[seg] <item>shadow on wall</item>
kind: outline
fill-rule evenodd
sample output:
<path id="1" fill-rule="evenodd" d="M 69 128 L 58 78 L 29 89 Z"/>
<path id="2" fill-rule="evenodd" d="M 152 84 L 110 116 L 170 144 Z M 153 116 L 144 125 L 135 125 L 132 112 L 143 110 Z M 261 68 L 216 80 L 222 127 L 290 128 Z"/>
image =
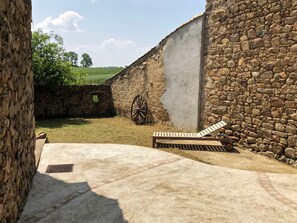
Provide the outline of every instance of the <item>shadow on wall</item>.
<path id="1" fill-rule="evenodd" d="M 114 116 L 114 111 L 112 95 L 110 86 L 106 85 L 84 85 L 78 86 L 72 85 L 70 86 L 53 86 L 55 87 L 35 86 L 34 88 L 35 92 L 34 101 L 35 106 L 34 109 L 35 116 L 37 119 L 44 118 L 75 117 L 109 117 Z"/>
<path id="2" fill-rule="evenodd" d="M 125 220 L 121 209 L 117 200 L 111 199 L 100 195 L 92 191 L 88 183 L 87 182 L 75 183 L 66 183 L 46 174 L 38 173 L 35 176 L 33 186 L 31 190 L 24 210 L 18 223 L 33 222 L 41 221 L 46 223 L 59 222 L 113 222 L 126 223 L 129 222 Z"/>

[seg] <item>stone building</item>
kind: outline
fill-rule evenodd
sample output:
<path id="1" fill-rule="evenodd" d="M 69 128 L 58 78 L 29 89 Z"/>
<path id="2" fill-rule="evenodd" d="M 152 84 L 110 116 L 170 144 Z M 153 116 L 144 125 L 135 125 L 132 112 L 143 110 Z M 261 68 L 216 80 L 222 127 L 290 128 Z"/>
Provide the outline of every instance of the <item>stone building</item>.
<path id="1" fill-rule="evenodd" d="M 207 0 L 206 14 L 191 21 L 175 31 L 162 41 L 159 45 L 111 80 L 115 109 L 118 114 L 129 116 L 131 103 L 134 97 L 138 94 L 146 97 L 153 121 L 161 121 L 170 123 L 176 127 L 191 131 L 217 122 L 222 119 L 226 120 L 229 124 L 225 131 L 229 135 L 236 135 L 240 140 L 240 144 L 257 152 L 297 166 L 297 55 L 297 1 L 285 0 Z"/>
<path id="2" fill-rule="evenodd" d="M 31 0 L 1 0 L 0 3 L 0 99 L 0 223 L 10 223 L 15 222 L 23 207 L 30 188 L 35 171 L 34 152 L 35 142 L 34 138 L 33 95 L 33 76 L 31 70 Z"/>

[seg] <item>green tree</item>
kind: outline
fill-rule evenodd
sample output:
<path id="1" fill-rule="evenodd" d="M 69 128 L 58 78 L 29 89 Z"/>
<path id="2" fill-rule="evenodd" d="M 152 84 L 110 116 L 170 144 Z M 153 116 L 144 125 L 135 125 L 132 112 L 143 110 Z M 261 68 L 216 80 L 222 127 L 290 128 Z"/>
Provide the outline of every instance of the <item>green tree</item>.
<path id="1" fill-rule="evenodd" d="M 82 55 L 82 59 L 80 63 L 81 63 L 81 66 L 85 67 L 89 67 L 93 65 L 91 57 L 86 53 L 85 53 L 83 54 Z"/>
<path id="2" fill-rule="evenodd" d="M 32 62 L 34 77 L 34 84 L 37 85 L 49 86 L 60 85 L 81 84 L 84 80 L 84 75 L 81 73 L 76 73 L 71 70 L 71 64 L 65 60 L 65 50 L 63 46 L 63 41 L 62 37 L 56 34 L 52 33 L 44 33 L 40 30 L 32 32 Z"/>
<path id="3" fill-rule="evenodd" d="M 77 67 L 78 65 L 77 66 L 78 60 L 78 54 L 72 51 L 68 52 L 66 52 L 64 56 L 66 61 L 70 62 L 73 67 Z"/>

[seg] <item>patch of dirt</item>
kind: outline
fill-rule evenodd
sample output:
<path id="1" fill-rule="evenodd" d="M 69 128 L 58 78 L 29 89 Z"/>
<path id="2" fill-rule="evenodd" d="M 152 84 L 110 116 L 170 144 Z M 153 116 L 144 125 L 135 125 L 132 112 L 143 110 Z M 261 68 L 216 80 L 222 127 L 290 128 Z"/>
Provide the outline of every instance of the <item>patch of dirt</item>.
<path id="1" fill-rule="evenodd" d="M 268 173 L 291 174 L 297 174 L 297 168 L 295 168 L 286 164 L 270 158 L 262 156 L 240 148 L 236 147 L 237 153 L 222 152 L 202 151 L 185 150 L 173 149 L 162 149 L 162 150 L 173 153 L 191 159 L 201 162 L 213 165 L 242 170 L 262 172 Z"/>

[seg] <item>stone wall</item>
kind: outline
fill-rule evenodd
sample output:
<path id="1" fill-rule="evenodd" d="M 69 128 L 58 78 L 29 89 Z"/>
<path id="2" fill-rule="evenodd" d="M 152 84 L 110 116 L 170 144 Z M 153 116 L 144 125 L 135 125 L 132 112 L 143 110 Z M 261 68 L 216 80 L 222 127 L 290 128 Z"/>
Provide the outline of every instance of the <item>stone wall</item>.
<path id="1" fill-rule="evenodd" d="M 203 20 L 204 16 L 199 16 L 180 27 L 160 42 L 158 46 L 139 59 L 108 82 L 111 83 L 115 109 L 118 114 L 130 117 L 130 107 L 135 96 L 141 95 L 147 100 L 149 111 L 150 111 L 148 121 L 151 122 L 166 122 L 171 124 L 180 129 L 196 130 L 198 125 L 198 101 L 201 71 L 201 60 Z"/>
<path id="2" fill-rule="evenodd" d="M 206 47 L 205 54 L 205 90 L 204 125 L 214 123 L 222 118 L 231 122 L 226 133 L 240 137 L 240 143 L 254 151 L 273 157 L 288 163 L 297 165 L 297 83 L 297 1 L 285 0 L 208 0 L 206 8 L 206 34 L 205 43 Z"/>
<path id="3" fill-rule="evenodd" d="M 111 86 L 112 90 L 113 101 L 116 113 L 117 114 L 123 116 L 130 117 L 130 111 L 133 100 L 137 95 L 142 95 L 147 101 L 148 107 L 150 111 L 147 121 L 150 122 L 156 122 L 160 121 L 167 122 L 169 121 L 169 117 L 167 112 L 164 108 L 161 101 L 161 97 L 165 91 L 166 85 L 166 81 L 164 73 L 164 65 L 162 57 L 163 49 L 163 44 L 161 44 L 155 48 L 131 66 L 121 72 L 115 77 L 107 82 L 112 82 Z"/>
<path id="4" fill-rule="evenodd" d="M 0 3 L 0 99 L 0 223 L 8 223 L 15 222 L 23 207 L 35 173 L 34 148 L 35 142 L 33 109 L 33 76 L 31 70 L 31 0 L 1 0 Z"/>
<path id="5" fill-rule="evenodd" d="M 109 117 L 113 115 L 113 105 L 112 100 L 111 89 L 109 85 L 86 85 L 82 86 L 59 86 L 47 88 L 42 86 L 35 86 L 35 97 L 34 101 L 35 105 L 35 117 L 38 118 L 72 117 L 101 116 Z"/>

